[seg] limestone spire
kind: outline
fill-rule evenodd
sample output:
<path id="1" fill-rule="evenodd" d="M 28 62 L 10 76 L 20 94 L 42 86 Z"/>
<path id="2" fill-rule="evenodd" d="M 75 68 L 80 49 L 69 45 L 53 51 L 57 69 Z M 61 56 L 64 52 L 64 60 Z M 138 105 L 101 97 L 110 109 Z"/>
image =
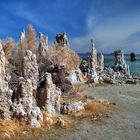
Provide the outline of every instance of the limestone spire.
<path id="1" fill-rule="evenodd" d="M 91 39 L 91 48 L 92 46 L 91 51 L 91 67 L 92 69 L 96 69 L 97 65 L 97 51 L 95 45 L 95 40 Z"/>

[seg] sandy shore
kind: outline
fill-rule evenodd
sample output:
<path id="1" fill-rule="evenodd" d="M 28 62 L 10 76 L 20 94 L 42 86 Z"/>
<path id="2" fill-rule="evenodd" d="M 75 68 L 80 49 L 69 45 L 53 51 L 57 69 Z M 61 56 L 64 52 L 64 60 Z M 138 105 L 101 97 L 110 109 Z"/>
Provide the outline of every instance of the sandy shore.
<path id="1" fill-rule="evenodd" d="M 114 110 L 110 118 L 105 118 L 100 121 L 94 121 L 94 122 L 89 119 L 87 119 L 77 125 L 77 129 L 72 131 L 61 134 L 58 135 L 60 136 L 56 136 L 56 139 L 61 140 L 140 140 L 140 86 L 132 85 L 123 85 L 117 86 L 113 85 L 103 86 L 103 87 L 88 88 L 84 91 L 88 94 L 86 95 L 92 96 L 98 99 L 106 99 L 110 101 L 113 101 L 117 103 L 117 109 Z"/>

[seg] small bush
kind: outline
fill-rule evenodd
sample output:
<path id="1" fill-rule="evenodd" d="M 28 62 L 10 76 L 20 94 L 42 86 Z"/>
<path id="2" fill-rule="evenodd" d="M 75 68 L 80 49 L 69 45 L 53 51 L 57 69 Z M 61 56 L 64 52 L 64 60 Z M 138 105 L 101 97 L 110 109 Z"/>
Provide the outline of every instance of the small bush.
<path id="1" fill-rule="evenodd" d="M 55 45 L 54 45 L 50 47 L 47 53 L 47 59 L 53 63 L 53 64 L 57 64 L 59 68 L 62 65 L 64 65 L 67 72 L 68 71 L 74 70 L 78 68 L 80 64 L 80 59 L 78 55 L 73 51 L 71 50 L 67 47 L 59 47 Z"/>

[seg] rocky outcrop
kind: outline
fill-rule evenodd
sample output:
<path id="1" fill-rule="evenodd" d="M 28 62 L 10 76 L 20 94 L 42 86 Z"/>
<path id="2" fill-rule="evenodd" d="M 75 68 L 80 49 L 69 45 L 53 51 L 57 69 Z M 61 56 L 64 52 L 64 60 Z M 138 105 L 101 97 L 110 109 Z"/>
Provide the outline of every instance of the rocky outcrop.
<path id="1" fill-rule="evenodd" d="M 88 83 L 97 83 L 98 81 L 98 76 L 96 68 L 97 70 L 97 51 L 95 45 L 95 41 L 93 40 L 91 40 L 91 47 L 92 47 L 91 51 L 91 55 L 89 60 L 89 64 L 88 79 Z"/>
<path id="2" fill-rule="evenodd" d="M 38 53 L 40 56 L 44 56 L 46 53 L 48 49 L 48 37 L 44 35 L 41 33 L 39 33 L 39 42 Z"/>
<path id="3" fill-rule="evenodd" d="M 10 77 L 6 70 L 6 65 L 7 67 L 8 62 L 5 56 L 5 54 L 3 50 L 3 47 L 0 41 L 0 118 L 6 119 L 10 118 L 10 109 L 11 101 L 12 91 L 9 87 L 8 82 L 10 78 Z"/>
<path id="4" fill-rule="evenodd" d="M 132 61 L 136 61 L 136 55 L 133 51 L 130 55 L 130 60 Z"/>
<path id="5" fill-rule="evenodd" d="M 11 118 L 11 114 L 10 109 L 12 103 L 10 99 L 7 95 L 4 94 L 6 94 L 4 91 L 4 93 L 0 91 L 0 119 L 10 119 Z"/>
<path id="6" fill-rule="evenodd" d="M 10 78 L 9 74 L 6 72 L 7 67 L 8 63 L 7 59 L 3 50 L 3 47 L 0 41 L 0 88 L 2 92 L 7 92 L 9 89 L 8 85 L 8 81 Z"/>
<path id="7" fill-rule="evenodd" d="M 39 127 L 38 119 L 42 119 L 42 114 L 39 107 L 36 105 L 36 101 L 34 95 L 35 92 L 37 88 L 39 78 L 38 67 L 36 60 L 36 55 L 32 54 L 32 52 L 28 50 L 25 57 L 24 56 L 23 62 L 23 66 L 22 64 L 23 70 L 23 77 L 20 77 L 18 83 L 16 94 L 17 94 L 13 104 L 12 107 L 13 113 L 13 117 L 20 118 L 18 119 L 23 119 L 27 121 L 27 123 L 31 124 L 33 126 Z"/>
<path id="8" fill-rule="evenodd" d="M 129 67 L 126 63 L 124 58 L 124 54 L 123 51 L 119 50 L 118 50 L 114 52 L 115 60 L 115 64 L 113 68 L 115 70 L 113 71 L 120 72 L 126 75 L 130 75 Z"/>
<path id="9" fill-rule="evenodd" d="M 36 90 L 37 88 L 37 86 L 39 79 L 38 64 L 37 65 L 36 55 L 31 52 L 32 51 L 27 50 L 26 56 L 24 57 L 23 62 L 23 77 L 26 79 L 30 79 L 32 83 L 33 89 Z"/>
<path id="10" fill-rule="evenodd" d="M 104 56 L 101 52 L 98 56 L 97 61 L 97 67 L 98 71 L 101 71 L 101 73 L 104 69 Z"/>
<path id="11" fill-rule="evenodd" d="M 37 97 L 36 95 L 37 101 L 37 103 L 39 107 L 43 110 L 48 112 L 49 115 L 58 113 L 59 115 L 60 111 L 60 103 L 61 91 L 58 87 L 57 88 L 55 84 L 53 84 L 51 74 L 46 72 L 44 76 L 43 76 L 38 88 L 37 93 Z"/>
<path id="12" fill-rule="evenodd" d="M 71 86 L 72 85 L 80 83 L 84 83 L 83 76 L 83 75 L 80 69 L 76 69 L 78 70 L 74 70 L 70 72 L 69 73 L 67 77 L 65 77 L 65 80 L 68 84 L 69 82 Z"/>
<path id="13" fill-rule="evenodd" d="M 86 60 L 82 60 L 80 65 L 80 69 L 81 71 L 84 75 L 85 76 L 89 75 L 88 74 L 89 69 L 88 71 L 89 68 L 89 65 L 87 61 Z"/>
<path id="14" fill-rule="evenodd" d="M 95 45 L 95 41 L 93 40 L 91 40 L 91 47 L 92 47 L 90 59 L 90 68 L 95 71 L 97 67 L 97 51 Z"/>
<path id="15" fill-rule="evenodd" d="M 61 32 L 63 33 L 58 33 L 56 36 L 56 42 L 58 45 L 59 46 L 65 47 L 68 46 L 69 47 L 70 46 L 67 35 L 65 32 Z"/>

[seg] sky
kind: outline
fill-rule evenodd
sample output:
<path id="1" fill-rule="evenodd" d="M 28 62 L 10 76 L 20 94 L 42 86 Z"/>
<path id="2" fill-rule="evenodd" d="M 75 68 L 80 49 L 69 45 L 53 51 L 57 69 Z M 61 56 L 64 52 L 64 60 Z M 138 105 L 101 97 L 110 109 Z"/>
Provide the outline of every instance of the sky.
<path id="1" fill-rule="evenodd" d="M 118 49 L 122 49 L 126 53 L 134 52 L 136 53 L 140 53 L 140 0 L 0 0 L 0 38 L 5 39 L 9 37 L 13 37 L 16 43 L 18 41 L 20 32 L 24 29 L 26 29 L 28 24 L 32 24 L 36 31 L 36 36 L 38 36 L 38 33 L 41 32 L 49 37 L 49 44 L 52 44 L 54 42 L 56 34 L 60 32 L 66 32 L 68 36 L 70 44 L 72 49 L 79 53 L 85 53 L 90 51 L 91 47 L 90 40 L 94 39 L 96 43 L 96 47 L 99 52 L 107 53 L 111 53 Z"/>

